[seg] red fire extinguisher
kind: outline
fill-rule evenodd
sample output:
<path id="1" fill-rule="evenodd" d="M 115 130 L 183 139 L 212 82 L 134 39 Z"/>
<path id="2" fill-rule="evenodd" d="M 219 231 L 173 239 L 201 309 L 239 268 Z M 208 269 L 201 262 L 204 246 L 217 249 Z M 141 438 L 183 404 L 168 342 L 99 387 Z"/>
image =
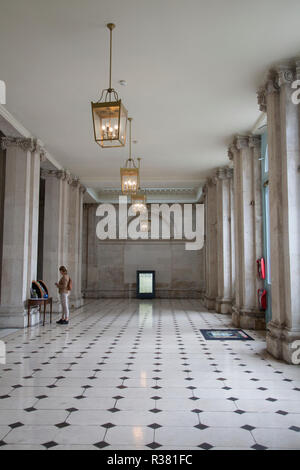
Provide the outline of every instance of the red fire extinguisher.
<path id="1" fill-rule="evenodd" d="M 257 269 L 258 275 L 260 279 L 265 279 L 265 263 L 264 258 L 261 258 L 257 260 Z"/>
<path id="2" fill-rule="evenodd" d="M 258 289 L 258 300 L 259 306 L 262 311 L 265 311 L 267 308 L 267 291 L 264 289 Z"/>

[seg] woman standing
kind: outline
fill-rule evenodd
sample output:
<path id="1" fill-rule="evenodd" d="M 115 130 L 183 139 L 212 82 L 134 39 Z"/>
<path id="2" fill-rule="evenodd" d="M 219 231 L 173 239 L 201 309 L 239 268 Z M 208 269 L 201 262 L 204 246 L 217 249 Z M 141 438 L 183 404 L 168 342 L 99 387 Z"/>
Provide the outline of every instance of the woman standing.
<path id="1" fill-rule="evenodd" d="M 60 299 L 62 308 L 62 318 L 55 323 L 61 324 L 65 324 L 65 325 L 69 323 L 69 310 L 68 299 L 69 291 L 71 290 L 70 283 L 71 285 L 71 280 L 69 275 L 65 266 L 60 266 L 59 270 L 61 277 L 58 283 L 55 283 L 55 284 L 59 290 Z"/>

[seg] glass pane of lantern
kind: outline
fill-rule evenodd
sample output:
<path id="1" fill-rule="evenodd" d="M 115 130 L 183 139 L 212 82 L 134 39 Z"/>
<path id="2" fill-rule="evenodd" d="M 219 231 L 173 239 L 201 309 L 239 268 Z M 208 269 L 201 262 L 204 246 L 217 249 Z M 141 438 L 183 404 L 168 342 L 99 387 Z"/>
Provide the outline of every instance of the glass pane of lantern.
<path id="1" fill-rule="evenodd" d="M 149 220 L 145 219 L 146 220 L 141 220 L 140 223 L 140 231 L 143 232 L 149 232 L 150 227 L 150 223 Z"/>
<path id="2" fill-rule="evenodd" d="M 126 134 L 127 118 L 127 114 L 128 114 L 126 109 L 120 101 L 120 111 L 119 136 L 119 140 L 122 146 L 123 145 L 124 146 L 126 142 Z"/>
<path id="3" fill-rule="evenodd" d="M 138 186 L 139 171 L 138 168 L 121 168 L 120 172 L 121 174 L 121 189 L 123 194 L 134 194 L 137 192 Z"/>
<path id="4" fill-rule="evenodd" d="M 131 196 L 132 209 L 135 213 L 139 212 L 142 213 L 147 211 L 146 202 L 146 196 L 142 194 L 138 193 L 136 194 Z"/>
<path id="5" fill-rule="evenodd" d="M 92 108 L 95 138 L 96 142 L 102 147 L 119 147 L 125 145 L 126 138 L 126 134 L 127 112 L 120 100 L 115 102 L 92 103 Z"/>

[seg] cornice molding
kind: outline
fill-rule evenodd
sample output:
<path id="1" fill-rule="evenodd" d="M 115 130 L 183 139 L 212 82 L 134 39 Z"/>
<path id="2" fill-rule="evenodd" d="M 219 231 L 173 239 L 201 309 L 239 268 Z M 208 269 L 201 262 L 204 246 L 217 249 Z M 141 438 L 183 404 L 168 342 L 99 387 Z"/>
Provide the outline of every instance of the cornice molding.
<path id="1" fill-rule="evenodd" d="M 151 194 L 155 193 L 162 194 L 166 194 L 170 193 L 175 194 L 179 193 L 182 194 L 191 194 L 195 193 L 195 188 L 144 188 L 139 190 L 139 192 L 147 194 Z M 104 194 L 116 195 L 120 195 L 122 194 L 121 189 L 113 188 L 104 188 L 99 191 L 99 193 Z"/>

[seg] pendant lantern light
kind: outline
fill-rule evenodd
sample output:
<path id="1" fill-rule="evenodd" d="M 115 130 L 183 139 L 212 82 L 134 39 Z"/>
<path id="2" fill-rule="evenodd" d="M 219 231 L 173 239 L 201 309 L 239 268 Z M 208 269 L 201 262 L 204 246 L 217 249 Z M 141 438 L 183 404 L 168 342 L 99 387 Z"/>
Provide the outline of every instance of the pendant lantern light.
<path id="1" fill-rule="evenodd" d="M 139 186 L 139 164 L 140 158 L 137 165 L 135 161 L 132 157 L 131 150 L 131 128 L 132 118 L 128 118 L 129 124 L 129 157 L 126 161 L 124 167 L 120 169 L 121 183 L 121 188 L 122 194 L 127 195 L 134 195 L 137 193 Z"/>
<path id="2" fill-rule="evenodd" d="M 137 194 L 132 194 L 131 197 L 132 210 L 136 213 L 144 213 L 147 211 L 146 202 L 146 195 L 141 192 L 141 189 L 139 185 L 138 190 Z M 138 167 L 140 170 L 140 162 L 141 158 L 137 158 L 138 162 Z M 140 181 L 140 174 L 139 176 L 139 183 Z"/>
<path id="3" fill-rule="evenodd" d="M 117 91 L 112 86 L 112 32 L 116 24 L 110 23 L 106 25 L 110 32 L 110 58 L 109 81 L 109 87 L 103 90 L 99 101 L 91 103 L 94 132 L 95 142 L 104 148 L 119 147 L 125 146 L 126 140 L 127 111 L 118 95 Z"/>

